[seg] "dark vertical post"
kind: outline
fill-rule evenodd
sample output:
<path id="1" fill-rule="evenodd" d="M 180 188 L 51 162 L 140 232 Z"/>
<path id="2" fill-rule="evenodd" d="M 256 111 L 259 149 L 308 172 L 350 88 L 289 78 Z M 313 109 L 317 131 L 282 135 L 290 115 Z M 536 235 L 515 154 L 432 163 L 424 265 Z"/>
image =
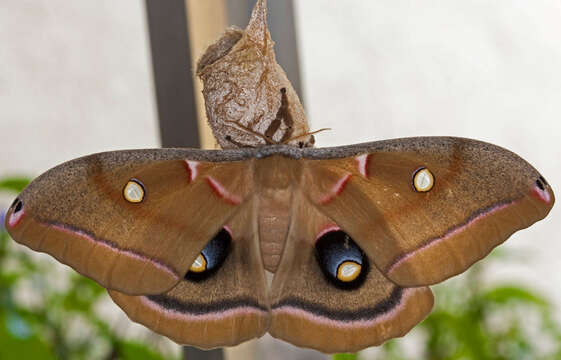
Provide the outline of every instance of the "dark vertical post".
<path id="1" fill-rule="evenodd" d="M 193 83 L 191 72 L 192 66 L 191 61 L 185 4 L 183 0 L 146 0 L 146 5 L 155 85 L 162 147 L 200 147 Z M 223 349 L 205 351 L 190 347 L 184 347 L 184 359 L 189 360 L 223 360 Z"/>
<path id="2" fill-rule="evenodd" d="M 293 0 L 268 0 L 268 23 L 271 35 L 276 44 L 275 49 L 276 57 L 278 62 L 287 74 L 288 78 L 299 96 L 303 104 L 304 102 L 300 74 L 298 48 L 295 17 Z M 243 28 L 247 25 L 252 10 L 257 0 L 227 0 L 229 21 L 230 24 Z"/>
<path id="3" fill-rule="evenodd" d="M 200 146 L 193 83 L 191 72 L 193 67 L 191 62 L 185 5 L 184 0 L 146 0 L 146 6 L 155 86 L 162 147 L 193 147 L 197 148 Z"/>
<path id="4" fill-rule="evenodd" d="M 184 360 L 224 360 L 223 349 L 214 349 L 205 351 L 194 347 L 185 346 L 183 349 Z"/>

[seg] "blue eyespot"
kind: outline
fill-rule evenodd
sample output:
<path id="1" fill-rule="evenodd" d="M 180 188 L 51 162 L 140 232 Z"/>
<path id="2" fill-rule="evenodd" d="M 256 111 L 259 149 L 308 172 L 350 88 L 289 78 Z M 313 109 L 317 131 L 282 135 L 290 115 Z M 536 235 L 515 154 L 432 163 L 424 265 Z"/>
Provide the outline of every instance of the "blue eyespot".
<path id="1" fill-rule="evenodd" d="M 328 281 L 340 289 L 351 290 L 358 288 L 363 284 L 369 269 L 368 259 L 360 248 L 347 233 L 341 230 L 326 232 L 318 239 L 315 246 L 317 262 Z"/>
<path id="2" fill-rule="evenodd" d="M 205 280 L 215 273 L 223 264 L 230 252 L 232 239 L 230 232 L 223 227 L 207 244 L 195 260 L 185 276 L 185 279 L 197 282 Z"/>

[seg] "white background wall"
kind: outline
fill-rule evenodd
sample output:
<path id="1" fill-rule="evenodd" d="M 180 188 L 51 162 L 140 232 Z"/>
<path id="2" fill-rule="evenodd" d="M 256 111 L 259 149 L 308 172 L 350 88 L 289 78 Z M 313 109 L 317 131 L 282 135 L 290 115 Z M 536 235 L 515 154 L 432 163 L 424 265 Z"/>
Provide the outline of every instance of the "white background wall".
<path id="1" fill-rule="evenodd" d="M 37 174 L 63 161 L 82 155 L 105 150 L 157 146 L 158 142 L 155 101 L 153 97 L 151 68 L 143 2 L 138 0 L 99 1 L 43 0 L 0 0 L 0 100 L 0 143 L 3 149 L 0 153 L 0 174 L 13 173 Z"/>
<path id="2" fill-rule="evenodd" d="M 306 106 L 313 128 L 330 127 L 334 130 L 317 135 L 319 147 L 398 137 L 428 135 L 450 135 L 476 138 L 498 144 L 516 152 L 539 169 L 556 190 L 561 189 L 561 46 L 560 2 L 556 0 L 517 1 L 513 0 L 486 1 L 482 0 L 413 1 L 399 0 L 368 1 L 296 0 Z M 86 154 L 111 149 L 154 147 L 159 145 L 143 0 L 110 1 L 30 0 L 1 0 L 0 12 L 0 175 L 17 174 L 35 175 L 63 161 Z M 558 205 L 547 219 L 512 237 L 504 246 L 525 256 L 515 264 L 491 267 L 489 281 L 507 280 L 520 281 L 549 295 L 561 310 L 561 243 L 558 230 L 561 214 Z"/>

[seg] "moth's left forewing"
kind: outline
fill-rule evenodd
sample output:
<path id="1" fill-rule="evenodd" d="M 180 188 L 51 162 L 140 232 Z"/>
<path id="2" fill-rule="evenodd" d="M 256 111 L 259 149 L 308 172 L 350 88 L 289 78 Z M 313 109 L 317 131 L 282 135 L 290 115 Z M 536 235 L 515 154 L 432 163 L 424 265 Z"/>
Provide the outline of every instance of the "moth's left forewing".
<path id="1" fill-rule="evenodd" d="M 435 137 L 400 139 L 347 147 L 338 151 L 339 159 L 323 160 L 322 148 L 318 150 L 317 160 L 309 160 L 304 182 L 310 187 L 309 197 L 319 210 L 331 217 L 343 228 L 351 234 L 374 260 L 378 268 L 392 280 L 403 286 L 414 286 L 434 284 L 463 271 L 509 237 L 513 232 L 527 227 L 546 216 L 554 202 L 553 192 L 543 177 L 528 163 L 513 153 L 494 145 L 468 139 Z"/>
<path id="2" fill-rule="evenodd" d="M 195 150 L 157 149 L 110 152 L 97 154 L 71 161 L 53 168 L 35 180 L 20 194 L 6 215 L 6 228 L 15 240 L 37 251 L 46 252 L 83 274 L 92 278 L 105 287 L 131 294 L 156 294 L 170 289 L 180 280 L 204 245 L 238 209 L 246 199 L 251 189 L 250 161 L 220 161 L 220 154 Z"/>

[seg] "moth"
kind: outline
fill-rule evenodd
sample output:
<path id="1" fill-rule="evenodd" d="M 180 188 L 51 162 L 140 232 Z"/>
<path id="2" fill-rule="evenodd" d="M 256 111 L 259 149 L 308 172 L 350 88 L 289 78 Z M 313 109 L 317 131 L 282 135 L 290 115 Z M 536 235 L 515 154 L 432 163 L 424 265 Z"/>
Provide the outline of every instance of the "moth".
<path id="1" fill-rule="evenodd" d="M 266 1 L 258 1 L 247 30 L 231 29 L 201 58 L 197 71 L 203 82 L 208 117 L 222 150 L 170 149 L 115 151 L 91 155 L 64 163 L 39 176 L 15 199 L 6 216 L 6 229 L 17 242 L 50 255 L 107 288 L 112 299 L 130 318 L 179 343 L 206 348 L 234 345 L 267 333 L 291 343 L 329 353 L 356 351 L 405 334 L 430 312 L 434 301 L 430 286 L 462 272 L 516 232 L 547 216 L 555 201 L 550 185 L 530 164 L 508 150 L 475 140 L 447 137 L 427 137 L 396 139 L 332 148 L 315 148 L 297 96 L 274 58 L 273 44 L 266 27 Z"/>

